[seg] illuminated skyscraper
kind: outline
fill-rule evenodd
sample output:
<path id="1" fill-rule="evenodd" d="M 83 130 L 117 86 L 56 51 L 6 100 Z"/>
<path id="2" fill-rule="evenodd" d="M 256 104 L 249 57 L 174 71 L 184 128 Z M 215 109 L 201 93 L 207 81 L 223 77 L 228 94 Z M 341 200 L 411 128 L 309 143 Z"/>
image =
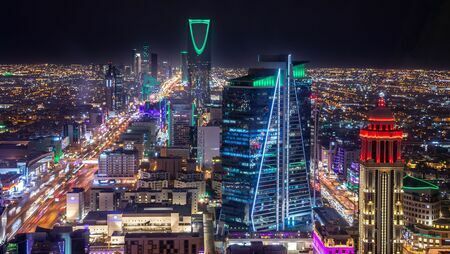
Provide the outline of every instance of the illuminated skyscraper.
<path id="1" fill-rule="evenodd" d="M 142 60 L 141 55 L 140 53 L 136 53 L 135 56 L 134 66 L 134 70 L 136 77 L 139 77 L 142 71 Z"/>
<path id="2" fill-rule="evenodd" d="M 189 19 L 188 22 L 189 26 L 188 61 L 189 84 L 191 88 L 192 97 L 196 102 L 196 104 L 201 110 L 205 105 L 210 103 L 210 91 L 211 69 L 211 56 L 209 39 L 210 37 L 210 19 Z"/>
<path id="3" fill-rule="evenodd" d="M 221 218 L 230 230 L 241 230 L 262 231 L 296 229 L 310 231 L 312 217 L 308 170 L 309 166 L 310 100 L 309 100 L 311 80 L 305 75 L 304 62 L 291 64 L 290 55 L 283 58 L 286 64 L 286 69 L 262 69 L 250 70 L 247 76 L 231 80 L 228 86 L 224 88 L 223 97 L 223 109 L 222 142 L 221 152 L 223 168 L 227 173 L 223 181 L 223 202 Z"/>
<path id="4" fill-rule="evenodd" d="M 401 154 L 401 144 L 403 132 L 395 127 L 395 120 L 392 112 L 386 107 L 384 98 L 380 96 L 377 107 L 368 114 L 368 126 L 360 131 L 361 145 L 360 162 L 361 160 L 360 173 L 359 202 L 360 215 L 359 213 L 359 234 L 360 238 L 359 249 L 360 253 L 386 254 L 393 253 L 402 253 L 402 248 L 401 231 L 404 225 L 403 218 L 403 196 L 402 192 L 403 180 L 403 167 L 404 165 Z"/>
<path id="5" fill-rule="evenodd" d="M 131 54 L 132 52 L 131 65 L 130 63 L 131 68 L 131 72 L 134 73 L 135 71 L 135 65 L 136 53 L 137 53 L 136 49 L 132 49 L 132 50 Z"/>
<path id="6" fill-rule="evenodd" d="M 150 48 L 148 44 L 144 44 L 143 46 L 142 55 L 142 70 L 144 73 L 148 73 L 150 70 Z"/>
<path id="7" fill-rule="evenodd" d="M 188 52 L 186 51 L 181 51 L 181 68 L 182 82 L 187 82 L 189 81 L 188 64 Z"/>
<path id="8" fill-rule="evenodd" d="M 115 81 L 114 80 L 113 68 L 111 64 L 110 64 L 106 73 L 105 78 L 105 98 L 106 108 L 108 112 L 114 111 L 113 107 L 114 85 Z"/>
<path id="9" fill-rule="evenodd" d="M 115 111 L 119 111 L 123 109 L 126 103 L 126 96 L 123 85 L 124 79 L 123 74 L 119 70 L 119 69 L 114 66 L 110 64 L 108 68 L 107 72 L 105 76 L 105 97 L 106 107 L 109 112 Z"/>
<path id="10" fill-rule="evenodd" d="M 113 103 L 114 110 L 119 111 L 124 109 L 126 104 L 127 99 L 124 88 L 124 77 L 120 70 L 118 68 L 114 67 L 114 78 L 115 82 L 114 93 L 114 105 Z"/>
<path id="11" fill-rule="evenodd" d="M 171 116 L 170 114 L 171 119 L 169 119 L 170 123 L 170 136 L 169 138 L 170 142 L 170 146 L 181 147 L 188 147 L 191 143 L 190 137 L 191 115 L 191 108 L 189 104 L 181 104 L 173 103 L 170 104 L 171 108 Z"/>

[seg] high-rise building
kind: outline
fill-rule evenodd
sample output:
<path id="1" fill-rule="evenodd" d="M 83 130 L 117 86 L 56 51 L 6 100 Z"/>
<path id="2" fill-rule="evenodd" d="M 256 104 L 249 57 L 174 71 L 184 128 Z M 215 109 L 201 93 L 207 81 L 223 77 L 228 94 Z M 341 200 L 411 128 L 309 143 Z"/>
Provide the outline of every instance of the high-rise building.
<path id="1" fill-rule="evenodd" d="M 136 67 L 135 64 L 136 57 L 137 51 L 136 49 L 132 49 L 132 50 L 131 54 L 132 52 L 131 65 L 130 63 L 131 69 L 131 73 L 134 73 L 136 71 L 135 68 Z"/>
<path id="2" fill-rule="evenodd" d="M 172 76 L 172 67 L 168 61 L 162 61 L 161 69 L 160 73 L 161 73 L 163 79 L 170 79 Z"/>
<path id="3" fill-rule="evenodd" d="M 140 53 L 136 53 L 135 55 L 134 66 L 134 72 L 137 78 L 139 78 L 139 77 L 142 72 L 142 60 L 141 55 Z"/>
<path id="4" fill-rule="evenodd" d="M 228 86 L 224 88 L 223 97 L 223 117 L 221 154 L 223 170 L 227 173 L 223 180 L 223 202 L 221 218 L 230 230 L 244 230 L 261 231 L 294 229 L 311 231 L 312 213 L 308 171 L 309 165 L 309 150 L 310 104 L 309 100 L 311 80 L 305 74 L 304 67 L 305 62 L 291 63 L 290 55 L 282 57 L 286 64 L 287 69 L 262 69 L 250 70 L 247 76 L 231 80 Z"/>
<path id="5" fill-rule="evenodd" d="M 115 111 L 120 111 L 124 109 L 126 105 L 127 99 L 124 88 L 124 77 L 120 70 L 118 68 L 114 67 L 114 85 L 115 83 L 114 90 L 114 94 L 113 107 Z"/>
<path id="6" fill-rule="evenodd" d="M 144 73 L 148 73 L 150 70 L 150 48 L 148 44 L 144 44 L 143 46 L 142 55 L 142 70 Z"/>
<path id="7" fill-rule="evenodd" d="M 360 253 L 377 253 L 381 254 L 394 253 L 402 253 L 402 247 L 401 232 L 404 225 L 403 216 L 403 194 L 402 190 L 403 182 L 403 162 L 401 152 L 401 145 L 403 134 L 402 130 L 396 129 L 394 115 L 388 107 L 386 107 L 384 98 L 381 96 L 378 100 L 378 106 L 368 114 L 368 126 L 360 131 L 361 144 L 360 167 L 359 206 L 360 211 L 359 216 L 359 249 Z"/>
<path id="8" fill-rule="evenodd" d="M 157 58 L 158 58 L 156 53 L 152 53 L 151 56 L 151 76 L 155 78 L 157 81 L 158 79 L 158 62 Z"/>
<path id="9" fill-rule="evenodd" d="M 182 104 L 170 103 L 170 109 L 169 130 L 169 134 L 170 146 L 181 147 L 187 147 L 191 144 L 190 140 L 190 136 L 191 120 L 192 119 L 191 112 L 191 106 L 188 104 Z"/>
<path id="10" fill-rule="evenodd" d="M 105 105 L 107 112 L 111 112 L 114 111 L 113 105 L 114 95 L 114 88 L 115 84 L 114 77 L 113 68 L 111 64 L 110 64 L 107 71 L 105 75 L 105 104 L 107 105 Z"/>
<path id="11" fill-rule="evenodd" d="M 106 108 L 108 112 L 117 111 L 123 110 L 126 104 L 126 96 L 124 88 L 124 77 L 118 68 L 109 64 L 108 70 L 105 75 L 105 98 Z"/>
<path id="12" fill-rule="evenodd" d="M 189 82 L 188 62 L 188 52 L 186 51 L 181 51 L 181 72 L 182 82 Z"/>
<path id="13" fill-rule="evenodd" d="M 210 36 L 210 19 L 189 19 L 188 22 L 189 27 L 188 52 L 188 70 L 189 76 L 188 76 L 192 97 L 196 102 L 196 104 L 201 110 L 205 105 L 210 103 L 210 92 L 211 70 L 211 53 L 209 40 Z"/>
<path id="14" fill-rule="evenodd" d="M 197 131 L 197 163 L 203 168 L 211 168 L 213 164 L 213 158 L 220 156 L 220 132 L 221 130 L 219 126 L 198 126 Z"/>

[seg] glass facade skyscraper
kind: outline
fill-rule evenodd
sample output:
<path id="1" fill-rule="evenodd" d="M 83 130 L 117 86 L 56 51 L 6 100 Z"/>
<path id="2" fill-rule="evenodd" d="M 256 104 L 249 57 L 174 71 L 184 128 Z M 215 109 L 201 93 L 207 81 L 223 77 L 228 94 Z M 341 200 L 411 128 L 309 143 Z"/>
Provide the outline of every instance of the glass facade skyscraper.
<path id="1" fill-rule="evenodd" d="M 221 217 L 230 231 L 239 230 L 261 231 L 284 230 L 310 230 L 311 220 L 311 198 L 308 178 L 310 142 L 310 115 L 311 109 L 309 100 L 311 80 L 305 76 L 304 63 L 292 64 L 289 60 L 286 69 L 264 69 L 250 70 L 249 75 L 231 80 L 229 86 L 224 89 L 223 96 L 223 125 L 221 154 L 223 167 L 227 174 L 224 178 L 223 187 L 223 203 Z"/>
<path id="2" fill-rule="evenodd" d="M 123 110 L 126 105 L 126 99 L 127 99 L 123 85 L 124 79 L 123 75 L 118 68 L 110 64 L 108 68 L 107 72 L 105 76 L 105 97 L 106 107 L 110 113 L 110 111 L 118 111 Z"/>

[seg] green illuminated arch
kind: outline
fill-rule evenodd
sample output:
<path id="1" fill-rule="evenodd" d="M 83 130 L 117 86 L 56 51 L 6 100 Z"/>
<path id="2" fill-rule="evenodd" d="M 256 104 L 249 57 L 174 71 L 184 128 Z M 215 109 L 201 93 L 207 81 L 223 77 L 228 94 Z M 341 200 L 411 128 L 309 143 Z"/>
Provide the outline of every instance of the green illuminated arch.
<path id="1" fill-rule="evenodd" d="M 189 26 L 192 43 L 197 54 L 197 55 L 201 55 L 203 52 L 206 46 L 208 35 L 209 34 L 210 20 L 208 19 L 189 19 Z M 194 37 L 193 27 L 192 25 L 194 24 L 205 24 L 206 26 L 206 33 L 202 44 L 201 47 L 198 47 Z"/>

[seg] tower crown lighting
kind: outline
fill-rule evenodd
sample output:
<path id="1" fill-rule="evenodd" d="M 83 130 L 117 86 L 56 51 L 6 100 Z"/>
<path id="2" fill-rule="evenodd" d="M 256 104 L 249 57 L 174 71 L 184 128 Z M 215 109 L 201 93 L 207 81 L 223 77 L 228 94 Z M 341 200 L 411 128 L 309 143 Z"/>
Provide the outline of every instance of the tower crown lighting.
<path id="1" fill-rule="evenodd" d="M 364 162 L 373 160 L 376 163 L 394 163 L 401 160 L 401 142 L 403 135 L 403 131 L 396 128 L 394 116 L 392 112 L 386 105 L 384 97 L 380 96 L 377 102 L 377 107 L 368 114 L 368 124 L 366 128 L 360 130 L 360 136 L 362 143 L 362 147 L 360 159 Z"/>

